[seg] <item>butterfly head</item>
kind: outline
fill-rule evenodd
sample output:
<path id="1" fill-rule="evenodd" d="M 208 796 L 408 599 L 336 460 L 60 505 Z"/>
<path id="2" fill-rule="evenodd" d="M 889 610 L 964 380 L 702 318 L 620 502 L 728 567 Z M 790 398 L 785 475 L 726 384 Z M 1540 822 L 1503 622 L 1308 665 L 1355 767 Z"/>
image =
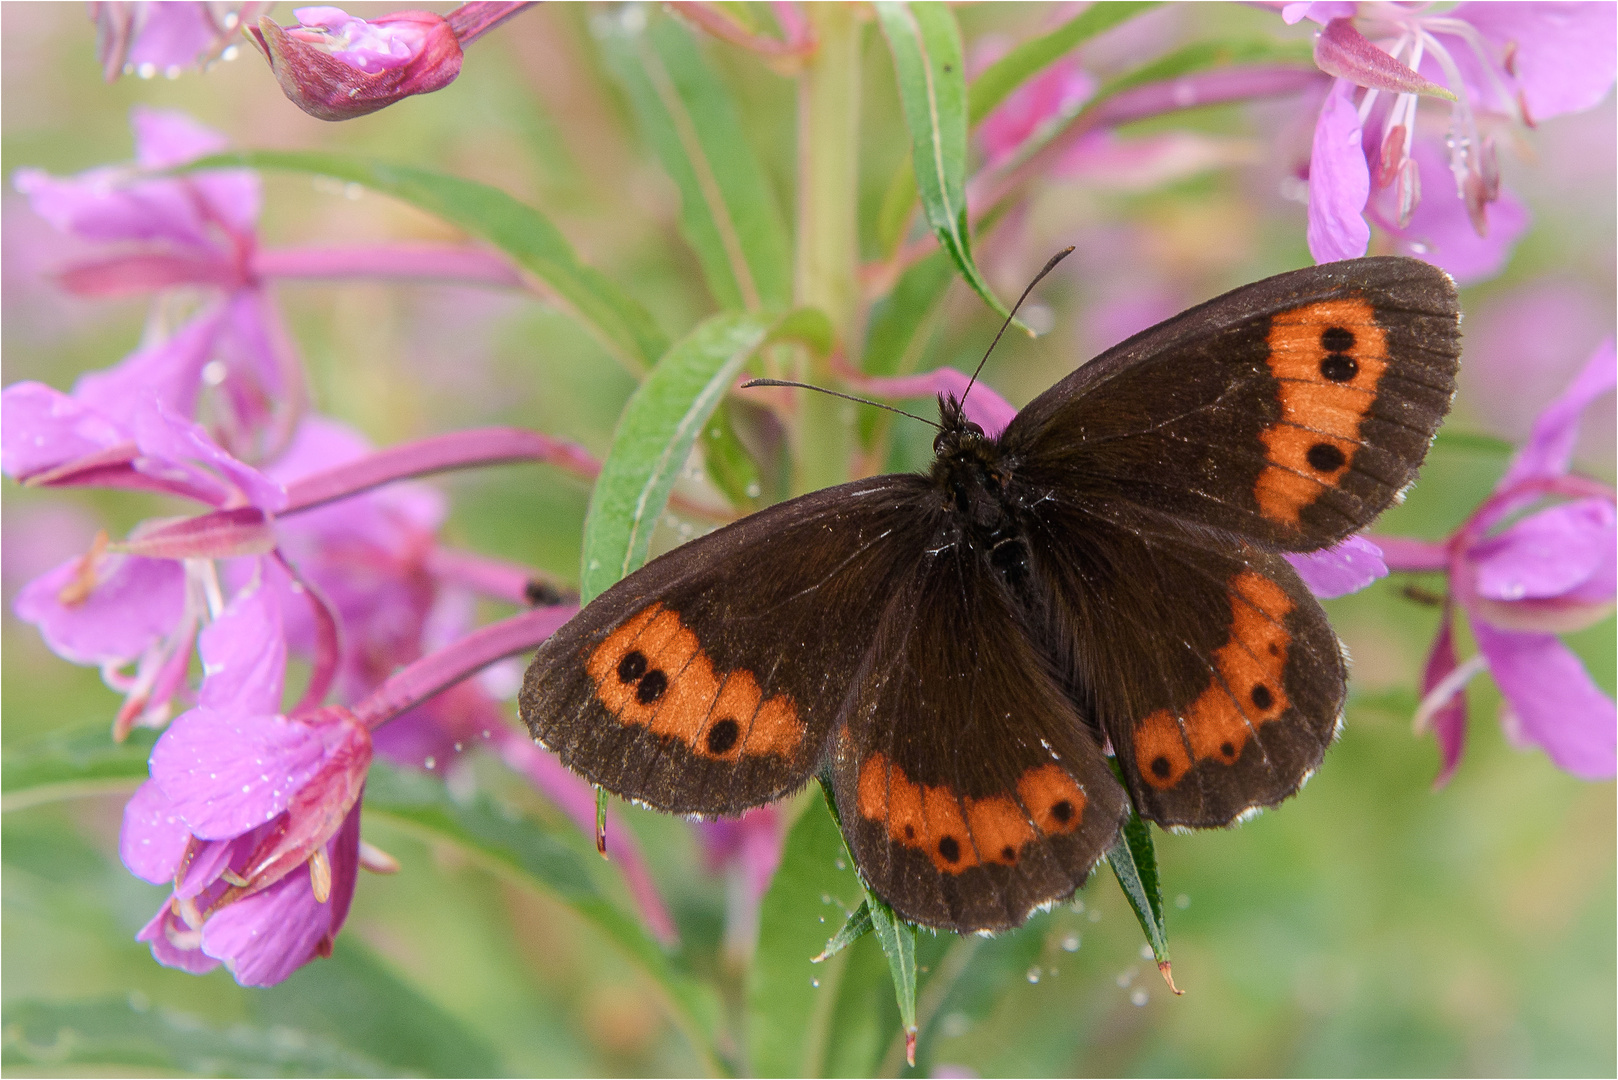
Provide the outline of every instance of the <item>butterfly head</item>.
<path id="1" fill-rule="evenodd" d="M 951 456 L 964 449 L 988 441 L 984 431 L 978 424 L 967 419 L 962 402 L 953 395 L 941 393 L 938 398 L 941 419 L 940 430 L 934 441 L 934 452 L 940 456 Z"/>

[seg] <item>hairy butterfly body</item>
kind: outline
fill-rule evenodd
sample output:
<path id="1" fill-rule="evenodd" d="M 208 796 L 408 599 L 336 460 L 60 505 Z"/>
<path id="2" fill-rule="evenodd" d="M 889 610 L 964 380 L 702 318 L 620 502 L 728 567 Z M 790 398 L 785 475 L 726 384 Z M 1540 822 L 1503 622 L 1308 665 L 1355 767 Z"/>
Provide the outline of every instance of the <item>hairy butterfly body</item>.
<path id="1" fill-rule="evenodd" d="M 673 550 L 609 589 L 541 647 L 526 676 L 520 707 L 534 735 L 575 771 L 616 794 L 674 813 L 733 814 L 791 793 L 817 774 L 829 778 L 850 850 L 866 883 L 909 920 L 964 932 L 1015 927 L 1036 907 L 1071 894 L 1113 842 L 1130 804 L 1161 826 L 1220 827 L 1293 794 L 1318 765 L 1337 728 L 1345 691 L 1345 659 L 1324 614 L 1283 555 L 1324 549 L 1368 524 L 1411 483 L 1454 391 L 1460 322 L 1453 283 L 1443 272 L 1412 258 L 1369 258 L 1303 269 L 1233 291 L 1120 344 L 1045 391 L 991 439 L 946 398 L 931 474 L 874 476 L 781 503 Z"/>

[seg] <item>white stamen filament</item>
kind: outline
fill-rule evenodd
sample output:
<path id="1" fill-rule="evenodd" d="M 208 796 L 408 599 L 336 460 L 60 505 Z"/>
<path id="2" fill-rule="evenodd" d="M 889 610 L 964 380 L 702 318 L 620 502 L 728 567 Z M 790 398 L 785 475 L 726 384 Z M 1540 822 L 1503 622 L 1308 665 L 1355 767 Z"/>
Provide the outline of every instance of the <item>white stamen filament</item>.
<path id="1" fill-rule="evenodd" d="M 1478 654 L 1459 665 L 1435 685 L 1422 700 L 1412 720 L 1413 731 L 1417 735 L 1423 735 L 1429 730 L 1433 716 L 1450 703 L 1471 678 L 1487 668 L 1482 654 Z"/>

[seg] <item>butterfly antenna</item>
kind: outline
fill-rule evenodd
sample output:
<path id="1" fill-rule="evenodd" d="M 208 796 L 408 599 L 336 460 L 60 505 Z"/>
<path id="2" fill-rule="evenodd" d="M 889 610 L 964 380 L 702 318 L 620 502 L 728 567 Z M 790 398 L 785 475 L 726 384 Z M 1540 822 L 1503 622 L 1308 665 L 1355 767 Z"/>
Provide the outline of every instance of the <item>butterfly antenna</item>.
<path id="1" fill-rule="evenodd" d="M 981 370 L 1023 303 L 1036 285 L 1055 268 L 1057 264 L 1075 250 L 1074 246 L 1070 246 L 1051 257 L 1025 289 L 1011 310 L 970 379 L 967 387 L 959 401 L 964 402 Z"/>
<path id="2" fill-rule="evenodd" d="M 766 386 L 800 388 L 819 392 L 854 402 L 881 408 L 922 422 L 941 430 L 943 425 L 884 403 L 835 391 L 829 389 L 800 382 L 760 378 L 744 383 L 741 388 L 748 388 Z"/>

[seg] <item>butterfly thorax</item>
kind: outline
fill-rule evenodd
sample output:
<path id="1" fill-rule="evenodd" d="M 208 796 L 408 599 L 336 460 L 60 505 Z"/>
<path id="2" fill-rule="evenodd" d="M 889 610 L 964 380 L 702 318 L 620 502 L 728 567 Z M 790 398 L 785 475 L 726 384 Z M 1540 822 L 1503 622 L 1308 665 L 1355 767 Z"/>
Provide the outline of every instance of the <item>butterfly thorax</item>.
<path id="1" fill-rule="evenodd" d="M 1011 482 L 1012 466 L 1005 446 L 965 418 L 957 399 L 950 397 L 940 399 L 943 426 L 935 441 L 935 460 L 930 474 L 949 519 L 970 547 L 986 554 L 995 571 L 1016 591 L 1026 577 L 1026 548 Z"/>

